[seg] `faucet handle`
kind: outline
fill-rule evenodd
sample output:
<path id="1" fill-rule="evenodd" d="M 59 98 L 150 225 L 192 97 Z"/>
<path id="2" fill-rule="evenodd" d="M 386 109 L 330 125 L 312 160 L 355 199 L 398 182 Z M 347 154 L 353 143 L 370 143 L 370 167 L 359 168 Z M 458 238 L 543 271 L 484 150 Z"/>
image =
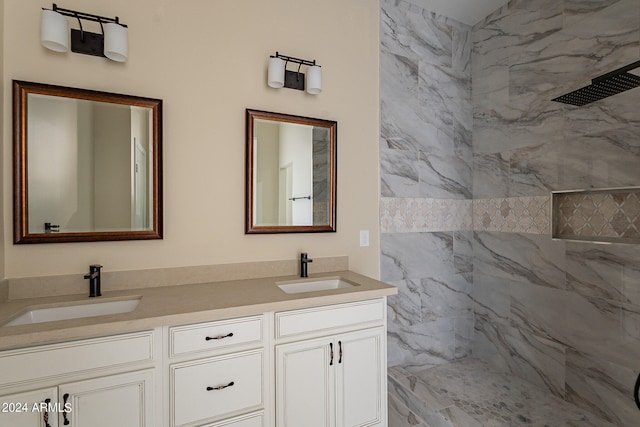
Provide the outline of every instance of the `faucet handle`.
<path id="1" fill-rule="evenodd" d="M 104 267 L 103 266 L 98 264 L 93 264 L 88 267 L 90 267 L 90 271 L 94 271 L 99 270 Z"/>

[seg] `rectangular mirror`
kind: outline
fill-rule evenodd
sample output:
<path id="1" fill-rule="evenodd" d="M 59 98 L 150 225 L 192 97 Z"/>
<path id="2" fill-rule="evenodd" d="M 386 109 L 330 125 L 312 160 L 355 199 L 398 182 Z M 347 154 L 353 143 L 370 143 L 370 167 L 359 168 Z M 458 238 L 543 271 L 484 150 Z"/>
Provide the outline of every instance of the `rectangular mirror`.
<path id="1" fill-rule="evenodd" d="M 153 239 L 162 239 L 162 181 L 161 160 L 162 138 L 162 100 L 13 80 L 14 182 L 14 244 Z"/>
<path id="2" fill-rule="evenodd" d="M 333 121 L 246 109 L 246 234 L 265 233 L 336 232 L 337 122 Z"/>

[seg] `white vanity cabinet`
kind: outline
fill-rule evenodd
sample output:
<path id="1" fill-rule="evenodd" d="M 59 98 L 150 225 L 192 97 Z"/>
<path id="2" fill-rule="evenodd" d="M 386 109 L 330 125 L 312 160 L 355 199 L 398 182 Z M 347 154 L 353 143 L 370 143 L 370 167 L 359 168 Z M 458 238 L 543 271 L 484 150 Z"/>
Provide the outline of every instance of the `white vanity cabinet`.
<path id="1" fill-rule="evenodd" d="M 227 307 L 221 312 L 185 312 L 177 316 L 144 319 L 144 325 L 156 323 L 153 330 L 0 351 L 0 427 L 383 427 L 387 427 L 386 372 L 386 296 L 337 304 L 341 297 L 329 295 L 320 299 L 308 295 L 299 299 L 276 300 L 258 307 Z M 240 317 L 219 319 L 222 314 L 242 313 Z M 86 333 L 103 330 L 97 325 Z"/>
<path id="2" fill-rule="evenodd" d="M 170 401 L 170 427 L 210 426 L 247 427 L 263 427 L 265 422 L 266 380 L 268 369 L 264 338 L 265 315 L 256 316 L 188 325 L 168 328 L 170 363 L 169 367 Z"/>
<path id="3" fill-rule="evenodd" d="M 375 300 L 275 313 L 276 343 L 275 347 L 276 369 L 276 426 L 281 427 L 327 427 L 386 426 L 386 332 L 385 327 L 386 305 L 385 298 Z"/>
<path id="4" fill-rule="evenodd" d="M 0 352 L 0 426 L 25 427 L 89 426 L 94 427 L 118 426 L 123 427 L 156 427 L 154 403 L 157 399 L 156 389 L 155 348 L 155 331 L 61 343 Z"/>

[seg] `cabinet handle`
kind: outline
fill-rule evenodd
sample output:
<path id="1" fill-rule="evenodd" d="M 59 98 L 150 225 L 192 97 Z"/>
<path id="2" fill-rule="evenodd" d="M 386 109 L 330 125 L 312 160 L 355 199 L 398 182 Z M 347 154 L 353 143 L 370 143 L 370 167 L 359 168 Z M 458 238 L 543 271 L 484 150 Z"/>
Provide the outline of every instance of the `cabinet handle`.
<path id="1" fill-rule="evenodd" d="M 225 385 L 221 385 L 216 387 L 210 387 L 210 386 L 205 389 L 208 391 L 222 390 L 229 387 L 230 387 L 234 385 L 234 381 L 231 381 L 231 382 Z"/>
<path id="2" fill-rule="evenodd" d="M 63 417 L 64 421 L 63 423 L 64 425 L 68 425 L 71 423 L 70 422 L 67 417 L 66 406 L 67 401 L 70 395 L 67 393 L 66 392 L 63 396 Z"/>
<path id="3" fill-rule="evenodd" d="M 46 409 L 43 415 L 43 420 L 45 427 L 51 427 L 49 423 L 48 424 L 49 417 L 48 408 L 49 404 L 51 401 L 51 399 L 47 398 L 44 402 L 47 406 L 47 411 Z"/>
<path id="4" fill-rule="evenodd" d="M 229 334 L 222 336 L 224 335 L 220 335 L 215 337 L 211 337 L 207 336 L 205 339 L 206 341 L 213 340 L 220 340 L 226 338 L 233 337 L 234 335 L 233 333 L 229 333 Z"/>
<path id="5" fill-rule="evenodd" d="M 343 351 L 342 350 L 342 345 L 341 341 L 338 341 L 339 347 L 339 358 L 338 363 L 341 364 L 342 362 Z"/>
<path id="6" fill-rule="evenodd" d="M 330 364 L 328 365 L 332 366 L 333 364 L 334 355 L 333 348 L 333 343 L 330 343 Z"/>

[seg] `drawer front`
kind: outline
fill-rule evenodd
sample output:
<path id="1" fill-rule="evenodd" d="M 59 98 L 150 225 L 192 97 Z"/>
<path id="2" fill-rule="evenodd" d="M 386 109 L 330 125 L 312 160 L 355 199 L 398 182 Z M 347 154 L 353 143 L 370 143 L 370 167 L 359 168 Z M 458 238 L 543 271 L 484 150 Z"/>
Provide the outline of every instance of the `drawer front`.
<path id="1" fill-rule="evenodd" d="M 58 344 L 40 346 L 0 352 L 0 386 L 5 386 L 26 383 L 64 376 L 70 374 L 94 371 L 98 369 L 127 366 L 144 362 L 150 362 L 154 360 L 153 347 L 154 331 L 148 331 L 139 333 L 76 341 Z"/>
<path id="2" fill-rule="evenodd" d="M 275 314 L 276 330 L 276 338 L 283 338 L 312 333 L 334 333 L 336 328 L 362 326 L 374 323 L 385 322 L 385 299 L 380 299 L 357 302 L 281 312 Z"/>
<path id="3" fill-rule="evenodd" d="M 263 350 L 255 350 L 178 364 L 171 366 L 172 398 L 172 426 L 189 426 L 199 424 L 205 421 L 218 419 L 244 411 L 260 409 L 263 404 Z"/>
<path id="4" fill-rule="evenodd" d="M 264 427 L 264 415 L 261 411 L 261 413 L 246 415 L 247 416 L 238 417 L 211 424 L 207 424 L 205 427 Z"/>
<path id="5" fill-rule="evenodd" d="M 263 316 L 235 319 L 203 323 L 170 328 L 169 331 L 171 357 L 187 354 L 203 352 L 236 345 L 255 343 L 261 343 L 263 338 Z"/>

